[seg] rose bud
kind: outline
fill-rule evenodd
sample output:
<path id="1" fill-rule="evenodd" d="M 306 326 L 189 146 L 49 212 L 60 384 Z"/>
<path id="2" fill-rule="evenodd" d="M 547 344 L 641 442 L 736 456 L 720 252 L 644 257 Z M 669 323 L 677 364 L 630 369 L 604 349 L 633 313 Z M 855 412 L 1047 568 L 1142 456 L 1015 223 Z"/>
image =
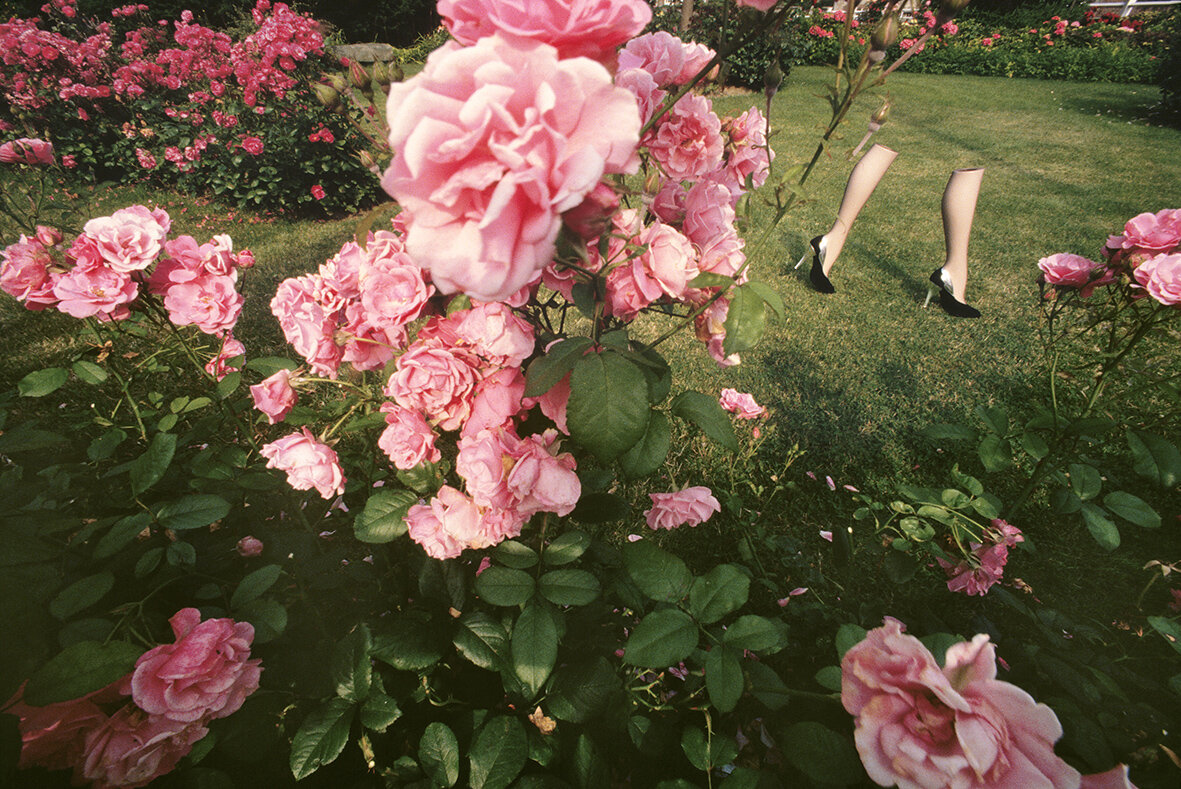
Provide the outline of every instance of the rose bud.
<path id="1" fill-rule="evenodd" d="M 373 71 L 373 81 L 383 88 L 389 85 L 391 81 L 390 70 L 386 63 L 379 61 L 375 63 Z"/>
<path id="2" fill-rule="evenodd" d="M 769 102 L 778 91 L 784 79 L 784 74 L 777 57 L 772 62 L 765 73 L 764 78 L 764 94 Z"/>
<path id="3" fill-rule="evenodd" d="M 869 130 L 872 132 L 877 132 L 888 118 L 891 107 L 890 101 L 886 100 L 881 107 L 872 114 L 869 124 Z"/>
<path id="4" fill-rule="evenodd" d="M 326 108 L 331 111 L 337 111 L 341 109 L 342 105 L 339 92 L 329 85 L 324 83 L 315 83 L 312 87 L 318 101 Z"/>
<path id="5" fill-rule="evenodd" d="M 891 14 L 882 19 L 872 34 L 869 58 L 872 63 L 880 62 L 885 56 L 885 51 L 897 41 L 899 30 L 899 20 L 897 14 Z"/>
<path id="6" fill-rule="evenodd" d="M 585 240 L 590 240 L 600 237 L 607 229 L 610 218 L 620 206 L 619 195 L 608 183 L 600 181 L 579 205 L 563 214 L 563 221 L 573 232 Z"/>
<path id="7" fill-rule="evenodd" d="M 63 236 L 60 230 L 42 225 L 37 225 L 35 235 L 38 241 L 45 247 L 52 247 L 58 245 L 63 240 Z"/>

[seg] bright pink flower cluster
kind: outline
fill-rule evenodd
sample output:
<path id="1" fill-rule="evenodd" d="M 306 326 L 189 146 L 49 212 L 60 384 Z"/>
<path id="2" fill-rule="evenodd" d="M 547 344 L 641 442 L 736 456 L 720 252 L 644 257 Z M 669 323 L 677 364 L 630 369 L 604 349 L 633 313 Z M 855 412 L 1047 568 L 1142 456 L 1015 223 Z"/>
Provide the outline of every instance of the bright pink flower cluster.
<path id="1" fill-rule="evenodd" d="M 1054 712 L 1014 685 L 996 679 L 996 651 L 985 634 L 949 647 L 942 669 L 921 641 L 906 634 L 900 621 L 887 617 L 883 626 L 873 630 L 842 658 L 842 704 L 855 719 L 855 744 L 869 777 L 878 785 L 912 789 L 956 786 L 965 789 L 1027 789 L 1035 786 L 1050 789 L 1092 789 L 1130 785 L 1123 765 L 1100 775 L 1083 776 L 1054 753 L 1053 745 L 1064 733 Z"/>
<path id="2" fill-rule="evenodd" d="M 1142 213 L 1127 221 L 1122 234 L 1109 237 L 1103 251 L 1104 262 L 1095 262 L 1077 255 L 1062 252 L 1043 258 L 1037 263 L 1042 272 L 1042 281 L 1056 289 L 1046 295 L 1054 296 L 1059 289 L 1077 289 L 1082 297 L 1089 297 L 1096 287 L 1119 282 L 1125 274 L 1132 288 L 1166 306 L 1181 306 L 1181 209 L 1167 209 L 1153 213 Z"/>
<path id="3" fill-rule="evenodd" d="M 171 770 L 208 732 L 207 723 L 233 714 L 259 686 L 262 661 L 249 659 L 254 633 L 252 625 L 227 619 L 202 620 L 195 608 L 185 608 L 170 619 L 176 642 L 158 646 L 140 656 L 132 673 L 103 689 L 74 700 L 32 708 L 18 698 L 7 710 L 18 717 L 22 743 L 19 768 L 39 766 L 53 770 L 73 767 L 75 783 L 88 782 L 99 789 L 142 787 Z"/>
<path id="4" fill-rule="evenodd" d="M 44 227 L 32 238 L 24 237 L 4 250 L 0 259 L 0 288 L 34 311 L 51 305 L 76 318 L 93 317 L 103 321 L 127 319 L 142 286 L 161 299 L 171 321 L 177 325 L 194 324 L 205 333 L 228 337 L 239 316 L 243 299 L 236 289 L 237 267 L 252 259 L 248 251 L 234 254 L 230 237 L 222 235 L 201 246 L 190 235 L 168 240 L 171 223 L 166 211 L 135 205 L 86 222 L 82 232 L 68 248 L 63 248 L 61 233 Z"/>
<path id="5" fill-rule="evenodd" d="M 970 541 L 971 557 L 954 564 L 940 557 L 937 561 L 950 579 L 947 583 L 949 591 L 982 596 L 1002 578 L 1004 567 L 1007 562 L 1009 548 L 1024 541 L 1024 537 L 1019 529 L 1000 519 L 995 519 L 985 531 L 980 542 Z"/>

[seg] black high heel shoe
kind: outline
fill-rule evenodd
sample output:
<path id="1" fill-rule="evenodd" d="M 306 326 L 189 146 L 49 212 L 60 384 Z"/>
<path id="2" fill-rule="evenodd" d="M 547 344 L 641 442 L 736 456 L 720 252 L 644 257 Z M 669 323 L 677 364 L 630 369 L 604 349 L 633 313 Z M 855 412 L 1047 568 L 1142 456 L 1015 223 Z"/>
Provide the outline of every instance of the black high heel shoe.
<path id="1" fill-rule="evenodd" d="M 933 271 L 929 278 L 931 283 L 924 306 L 928 306 L 934 294 L 938 292 L 940 305 L 946 313 L 954 317 L 971 318 L 978 318 L 982 316 L 978 310 L 956 299 L 953 294 L 953 288 L 950 277 L 944 269 L 940 267 Z"/>
<path id="2" fill-rule="evenodd" d="M 809 275 L 810 285 L 818 292 L 828 294 L 836 292 L 828 277 L 824 274 L 823 267 L 826 249 L 825 236 L 818 236 L 811 239 L 810 243 L 813 253 L 813 260 Z M 795 266 L 796 270 L 802 265 L 809 255 L 806 253 Z"/>

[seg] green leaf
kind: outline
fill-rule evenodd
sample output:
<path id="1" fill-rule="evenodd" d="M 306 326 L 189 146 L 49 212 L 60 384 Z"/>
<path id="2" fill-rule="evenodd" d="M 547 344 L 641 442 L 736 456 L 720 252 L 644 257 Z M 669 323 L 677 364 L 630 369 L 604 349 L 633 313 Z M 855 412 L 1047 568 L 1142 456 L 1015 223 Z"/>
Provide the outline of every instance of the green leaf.
<path id="1" fill-rule="evenodd" d="M 69 646 L 38 669 L 29 679 L 24 690 L 23 701 L 32 706 L 41 706 L 75 699 L 102 688 L 129 674 L 144 650 L 136 645 L 122 641 L 100 642 L 84 641 Z"/>
<path id="2" fill-rule="evenodd" d="M 651 599 L 664 602 L 678 602 L 689 592 L 693 580 L 690 571 L 681 559 L 647 541 L 626 544 L 623 549 L 623 560 L 630 576 L 640 590 Z"/>
<path id="3" fill-rule="evenodd" d="M 734 283 L 733 277 L 718 274 L 711 272 L 700 272 L 695 278 L 688 283 L 688 288 L 701 289 L 713 287 L 728 287 Z"/>
<path id="4" fill-rule="evenodd" d="M 689 761 L 695 768 L 701 771 L 709 771 L 712 766 L 709 759 L 709 751 L 704 732 L 699 728 L 688 725 L 682 733 L 681 745 L 682 750 Z"/>
<path id="5" fill-rule="evenodd" d="M 372 665 L 370 659 L 372 640 L 368 627 L 363 622 L 337 643 L 333 651 L 331 673 L 337 696 L 351 702 L 362 702 L 368 697 L 372 681 Z"/>
<path id="6" fill-rule="evenodd" d="M 567 424 L 572 438 L 603 462 L 618 458 L 644 436 L 650 412 L 647 400 L 647 382 L 640 368 L 617 353 L 603 352 L 580 357 L 571 374 L 571 391 L 567 408 Z"/>
<path id="7" fill-rule="evenodd" d="M 169 544 L 166 550 L 165 556 L 169 565 L 176 567 L 193 567 L 196 563 L 197 556 L 195 547 L 191 544 L 182 540 L 178 540 Z"/>
<path id="8" fill-rule="evenodd" d="M 653 473 L 663 466 L 671 444 L 671 430 L 668 418 L 661 411 L 651 411 L 644 436 L 619 458 L 620 468 L 628 479 L 637 479 Z"/>
<path id="9" fill-rule="evenodd" d="M 539 579 L 539 588 L 541 595 L 554 604 L 577 606 L 586 605 L 598 598 L 601 591 L 601 586 L 597 578 L 588 571 L 576 569 L 564 569 L 547 572 Z"/>
<path id="10" fill-rule="evenodd" d="M 20 380 L 17 385 L 20 396 L 36 398 L 48 395 L 60 388 L 68 378 L 68 370 L 54 367 L 40 370 L 30 373 Z"/>
<path id="11" fill-rule="evenodd" d="M 840 666 L 827 666 L 817 671 L 814 677 L 815 681 L 822 687 L 833 692 L 840 692 L 842 688 L 842 678 Z"/>
<path id="12" fill-rule="evenodd" d="M 1000 517 L 1000 509 L 995 498 L 987 494 L 976 498 L 971 501 L 971 506 L 978 514 L 987 519 L 991 520 Z"/>
<path id="13" fill-rule="evenodd" d="M 697 645 L 697 629 L 690 615 L 675 609 L 668 608 L 657 610 L 645 616 L 633 630 L 625 645 L 624 661 L 629 664 L 651 668 L 663 668 L 676 665 L 687 657 Z"/>
<path id="14" fill-rule="evenodd" d="M 762 773 L 755 769 L 742 767 L 736 767 L 719 785 L 719 789 L 757 789 L 760 783 Z"/>
<path id="15" fill-rule="evenodd" d="M 996 472 L 1008 468 L 1012 461 L 1012 451 L 1010 443 L 995 435 L 987 435 L 982 440 L 978 448 L 978 456 L 985 469 L 990 472 Z"/>
<path id="16" fill-rule="evenodd" d="M 525 544 L 515 540 L 506 540 L 496 545 L 492 550 L 492 555 L 498 562 L 511 568 L 523 570 L 535 566 L 538 562 L 537 552 Z"/>
<path id="17" fill-rule="evenodd" d="M 393 723 L 401 717 L 402 713 L 395 699 L 376 689 L 371 689 L 360 711 L 360 719 L 363 726 L 377 732 L 382 733 Z"/>
<path id="18" fill-rule="evenodd" d="M 730 302 L 724 324 L 725 337 L 723 343 L 723 354 L 726 356 L 747 351 L 755 347 L 763 336 L 766 322 L 766 303 L 745 285 L 732 289 L 730 296 Z"/>
<path id="19" fill-rule="evenodd" d="M 111 528 L 99 541 L 95 549 L 94 556 L 98 560 L 115 554 L 133 540 L 146 528 L 151 524 L 151 517 L 145 511 L 121 518 Z"/>
<path id="20" fill-rule="evenodd" d="M 885 572 L 890 581 L 896 584 L 902 584 L 912 579 L 921 565 L 915 558 L 901 551 L 895 550 L 886 555 L 883 562 Z"/>
<path id="21" fill-rule="evenodd" d="M 627 500 L 615 494 L 603 492 L 584 492 L 570 516 L 576 521 L 586 524 L 594 524 L 622 520 L 628 517 L 631 511 Z"/>
<path id="22" fill-rule="evenodd" d="M 229 515 L 230 504 L 218 496 L 210 494 L 192 494 L 166 504 L 157 512 L 157 519 L 164 528 L 178 531 L 205 527 Z"/>
<path id="23" fill-rule="evenodd" d="M 675 397 L 670 405 L 671 412 L 680 418 L 693 423 L 712 440 L 725 448 L 735 452 L 739 449 L 731 420 L 728 415 L 721 407 L 717 399 L 701 393 L 689 390 Z"/>
<path id="24" fill-rule="evenodd" d="M 745 605 L 749 595 L 750 577 L 737 566 L 730 564 L 722 564 L 717 566 L 705 575 L 694 580 L 689 597 L 689 612 L 702 624 L 712 624 Z"/>
<path id="25" fill-rule="evenodd" d="M 420 671 L 430 667 L 441 659 L 445 645 L 442 628 L 430 620 L 404 614 L 383 625 L 373 639 L 370 655 L 400 670 L 407 671 Z"/>
<path id="26" fill-rule="evenodd" d="M 1049 447 L 1047 443 L 1041 435 L 1031 430 L 1027 430 L 1022 435 L 1021 440 L 1022 446 L 1027 453 L 1036 460 L 1040 460 L 1049 453 Z"/>
<path id="27" fill-rule="evenodd" d="M 502 658 L 507 653 L 508 635 L 500 622 L 484 612 L 474 611 L 466 613 L 460 618 L 453 642 L 458 651 L 469 661 L 480 668 L 494 671 L 499 670 Z"/>
<path id="28" fill-rule="evenodd" d="M 738 652 L 724 646 L 715 646 L 706 656 L 704 664 L 706 686 L 711 702 L 718 711 L 724 713 L 732 711 L 737 704 L 743 692 L 744 678 Z"/>
<path id="29" fill-rule="evenodd" d="M 1181 451 L 1171 442 L 1163 438 L 1147 432 L 1128 430 L 1127 435 L 1128 444 L 1134 459 L 1133 471 L 1164 488 L 1174 488 L 1181 480 Z"/>
<path id="30" fill-rule="evenodd" d="M 589 337 L 572 337 L 555 343 L 545 354 L 533 360 L 526 371 L 525 397 L 537 397 L 548 392 L 565 377 L 593 344 Z"/>
<path id="31" fill-rule="evenodd" d="M 143 578 L 155 570 L 159 564 L 165 551 L 161 548 L 151 548 L 142 555 L 137 561 L 134 568 L 134 574 L 137 579 Z"/>
<path id="32" fill-rule="evenodd" d="M 356 538 L 362 542 L 372 544 L 388 543 L 407 532 L 405 517 L 410 507 L 417 503 L 419 497 L 408 491 L 397 491 L 384 490 L 373 493 L 368 499 L 364 508 L 354 521 L 354 530 Z"/>
<path id="33" fill-rule="evenodd" d="M 484 570 L 475 580 L 475 590 L 477 595 L 493 606 L 516 606 L 525 603 L 534 595 L 535 583 L 532 577 L 524 571 L 508 568 L 493 566 Z"/>
<path id="34" fill-rule="evenodd" d="M 521 612 L 513 628 L 511 639 L 511 649 L 514 673 L 525 685 L 531 697 L 538 693 L 551 673 L 556 661 L 558 646 L 558 631 L 552 615 L 541 605 L 530 603 Z"/>
<path id="35" fill-rule="evenodd" d="M 518 719 L 506 716 L 497 716 L 485 722 L 475 737 L 470 750 L 470 786 L 474 789 L 505 789 L 525 766 L 528 758 L 528 744 L 526 734 Z"/>
<path id="36" fill-rule="evenodd" d="M 131 464 L 130 475 L 132 493 L 136 496 L 148 489 L 163 477 L 172 461 L 176 450 L 177 435 L 161 431 L 154 436 L 147 450 Z"/>
<path id="37" fill-rule="evenodd" d="M 63 621 L 97 602 L 111 590 L 115 581 L 114 575 L 108 570 L 83 578 L 71 584 L 57 594 L 49 604 L 49 611 L 54 618 Z"/>
<path id="38" fill-rule="evenodd" d="M 852 744 L 845 738 L 821 724 L 812 722 L 799 722 L 789 727 L 780 740 L 785 754 L 792 765 L 816 782 L 823 784 L 849 785 L 860 782 L 864 775 L 860 759 Z"/>
<path id="39" fill-rule="evenodd" d="M 1102 479 L 1099 471 L 1090 465 L 1074 463 L 1069 465 L 1069 477 L 1072 491 L 1083 501 L 1095 498 L 1102 489 Z"/>
<path id="40" fill-rule="evenodd" d="M 459 776 L 459 748 L 458 741 L 453 731 L 446 725 L 440 722 L 432 722 L 425 728 L 419 743 L 418 753 L 421 766 L 435 786 L 449 787 L 455 784 Z"/>
<path id="41" fill-rule="evenodd" d="M 1120 544 L 1120 535 L 1117 527 L 1101 508 L 1090 502 L 1083 502 L 1081 509 L 1084 522 L 1093 537 L 1100 546 L 1109 551 L 1115 550 Z"/>
<path id="42" fill-rule="evenodd" d="M 950 509 L 962 509 L 969 505 L 970 501 L 970 497 L 961 491 L 953 488 L 949 488 L 941 491 L 940 498 L 943 505 Z M 920 508 L 920 515 L 924 511 Z"/>
<path id="43" fill-rule="evenodd" d="M 570 563 L 581 557 L 589 547 L 592 539 L 584 533 L 576 530 L 570 530 L 564 532 L 545 548 L 542 559 L 545 565 L 558 566 Z"/>
<path id="44" fill-rule="evenodd" d="M 218 382 L 216 388 L 216 393 L 219 399 L 226 399 L 237 390 L 241 382 L 241 372 L 231 372 Z"/>
<path id="45" fill-rule="evenodd" d="M 559 667 L 554 673 L 553 680 L 546 696 L 546 710 L 558 719 L 575 723 L 583 723 L 593 718 L 605 708 L 613 695 L 621 689 L 622 685 L 612 666 L 605 658 L 600 656 L 592 662 L 585 661 Z"/>
<path id="46" fill-rule="evenodd" d="M 761 299 L 776 313 L 777 317 L 781 320 L 786 317 L 786 310 L 784 302 L 781 296 L 770 286 L 766 283 L 756 280 L 749 280 L 744 286 Z"/>
<path id="47" fill-rule="evenodd" d="M 965 425 L 955 424 L 931 424 L 921 430 L 922 435 L 934 442 L 949 441 L 975 441 L 978 437 L 978 431 Z"/>
<path id="48" fill-rule="evenodd" d="M 852 623 L 847 623 L 840 626 L 837 633 L 835 640 L 838 658 L 843 658 L 846 652 L 851 648 L 865 639 L 868 633 L 866 629 Z"/>
<path id="49" fill-rule="evenodd" d="M 280 565 L 270 564 L 257 569 L 242 578 L 231 597 L 230 607 L 235 610 L 260 597 L 277 581 L 283 571 Z"/>
<path id="50" fill-rule="evenodd" d="M 424 462 L 408 470 L 396 470 L 396 478 L 403 484 L 412 490 L 423 494 L 432 493 L 440 487 L 444 480 L 439 464 L 435 463 Z"/>
<path id="51" fill-rule="evenodd" d="M 69 439 L 59 434 L 50 431 L 35 429 L 26 424 L 22 424 L 10 430 L 0 431 L 0 454 L 9 454 L 17 452 L 29 452 L 61 447 L 61 445 L 70 443 Z"/>
<path id="52" fill-rule="evenodd" d="M 1136 496 L 1122 491 L 1114 491 L 1104 497 L 1103 502 L 1108 510 L 1119 517 L 1143 528 L 1158 528 L 1161 524 L 1161 517 L 1149 504 Z"/>
<path id="53" fill-rule="evenodd" d="M 715 731 L 712 737 L 707 741 L 704 732 L 695 726 L 688 726 L 682 733 L 681 744 L 682 750 L 693 766 L 702 771 L 711 772 L 715 767 L 732 762 L 738 752 L 737 745 L 734 740 Z M 657 785 L 657 789 L 666 789 L 696 786 L 690 782 L 680 779 L 676 781 L 663 781 Z"/>
<path id="54" fill-rule="evenodd" d="M 759 662 L 747 661 L 745 667 L 751 686 L 751 694 L 772 711 L 776 711 L 786 706 L 790 700 L 790 692 L 776 672 L 764 663 Z"/>
<path id="55" fill-rule="evenodd" d="M 252 624 L 255 629 L 255 639 L 254 643 L 259 644 L 271 641 L 282 635 L 286 628 L 288 618 L 286 609 L 277 601 L 265 598 L 249 602 L 237 612 L 238 617 Z"/>
<path id="56" fill-rule="evenodd" d="M 85 360 L 80 360 L 73 363 L 71 368 L 76 376 L 83 382 L 94 385 L 100 384 L 108 378 L 108 372 L 96 363 Z"/>
<path id="57" fill-rule="evenodd" d="M 977 407 L 976 412 L 989 430 L 998 437 L 1002 438 L 1007 434 L 1009 426 L 1009 417 L 1007 411 L 1002 408 L 991 407 Z"/>
<path id="58" fill-rule="evenodd" d="M 754 615 L 745 615 L 740 617 L 726 629 L 722 636 L 723 643 L 738 649 L 767 654 L 772 654 L 784 648 L 787 643 L 787 626 L 781 621 Z"/>
<path id="59" fill-rule="evenodd" d="M 93 461 L 103 460 L 110 457 L 122 442 L 126 440 L 128 434 L 123 430 L 113 426 L 88 444 L 87 454 L 88 458 Z"/>
<path id="60" fill-rule="evenodd" d="M 294 371 L 298 367 L 297 363 L 287 358 L 279 357 L 258 357 L 248 360 L 245 364 L 245 368 L 258 373 L 265 378 L 270 376 L 283 369 Z"/>
<path id="61" fill-rule="evenodd" d="M 1150 616 L 1148 619 L 1149 624 L 1166 640 L 1175 651 L 1181 654 L 1181 625 L 1174 621 L 1163 617 L 1155 616 Z"/>
<path id="62" fill-rule="evenodd" d="M 294 736 L 291 747 L 290 766 L 295 780 L 302 780 L 316 771 L 319 767 L 331 763 L 340 755 L 348 741 L 354 708 L 351 702 L 339 697 L 327 701 L 306 718 Z"/>
<path id="63" fill-rule="evenodd" d="M 1082 504 L 1082 500 L 1067 487 L 1060 487 L 1051 492 L 1051 508 L 1054 513 L 1061 515 L 1068 515 L 1080 511 Z"/>
<path id="64" fill-rule="evenodd" d="M 645 375 L 648 386 L 648 397 L 650 405 L 658 405 L 666 399 L 671 389 L 672 381 L 672 371 L 664 357 L 654 348 L 643 347 L 628 357 L 634 359 Z"/>

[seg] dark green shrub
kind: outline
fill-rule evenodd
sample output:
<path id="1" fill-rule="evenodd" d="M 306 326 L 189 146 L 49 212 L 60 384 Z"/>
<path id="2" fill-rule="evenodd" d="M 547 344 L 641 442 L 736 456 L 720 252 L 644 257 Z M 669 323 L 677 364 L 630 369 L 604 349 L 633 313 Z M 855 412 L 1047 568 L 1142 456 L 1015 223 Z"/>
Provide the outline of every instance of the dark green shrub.
<path id="1" fill-rule="evenodd" d="M 1159 82 L 1161 90 L 1161 100 L 1158 106 L 1158 113 L 1161 119 L 1170 124 L 1181 126 L 1181 11 L 1172 15 L 1165 27 L 1169 35 L 1165 44 L 1165 51 L 1159 62 Z"/>

